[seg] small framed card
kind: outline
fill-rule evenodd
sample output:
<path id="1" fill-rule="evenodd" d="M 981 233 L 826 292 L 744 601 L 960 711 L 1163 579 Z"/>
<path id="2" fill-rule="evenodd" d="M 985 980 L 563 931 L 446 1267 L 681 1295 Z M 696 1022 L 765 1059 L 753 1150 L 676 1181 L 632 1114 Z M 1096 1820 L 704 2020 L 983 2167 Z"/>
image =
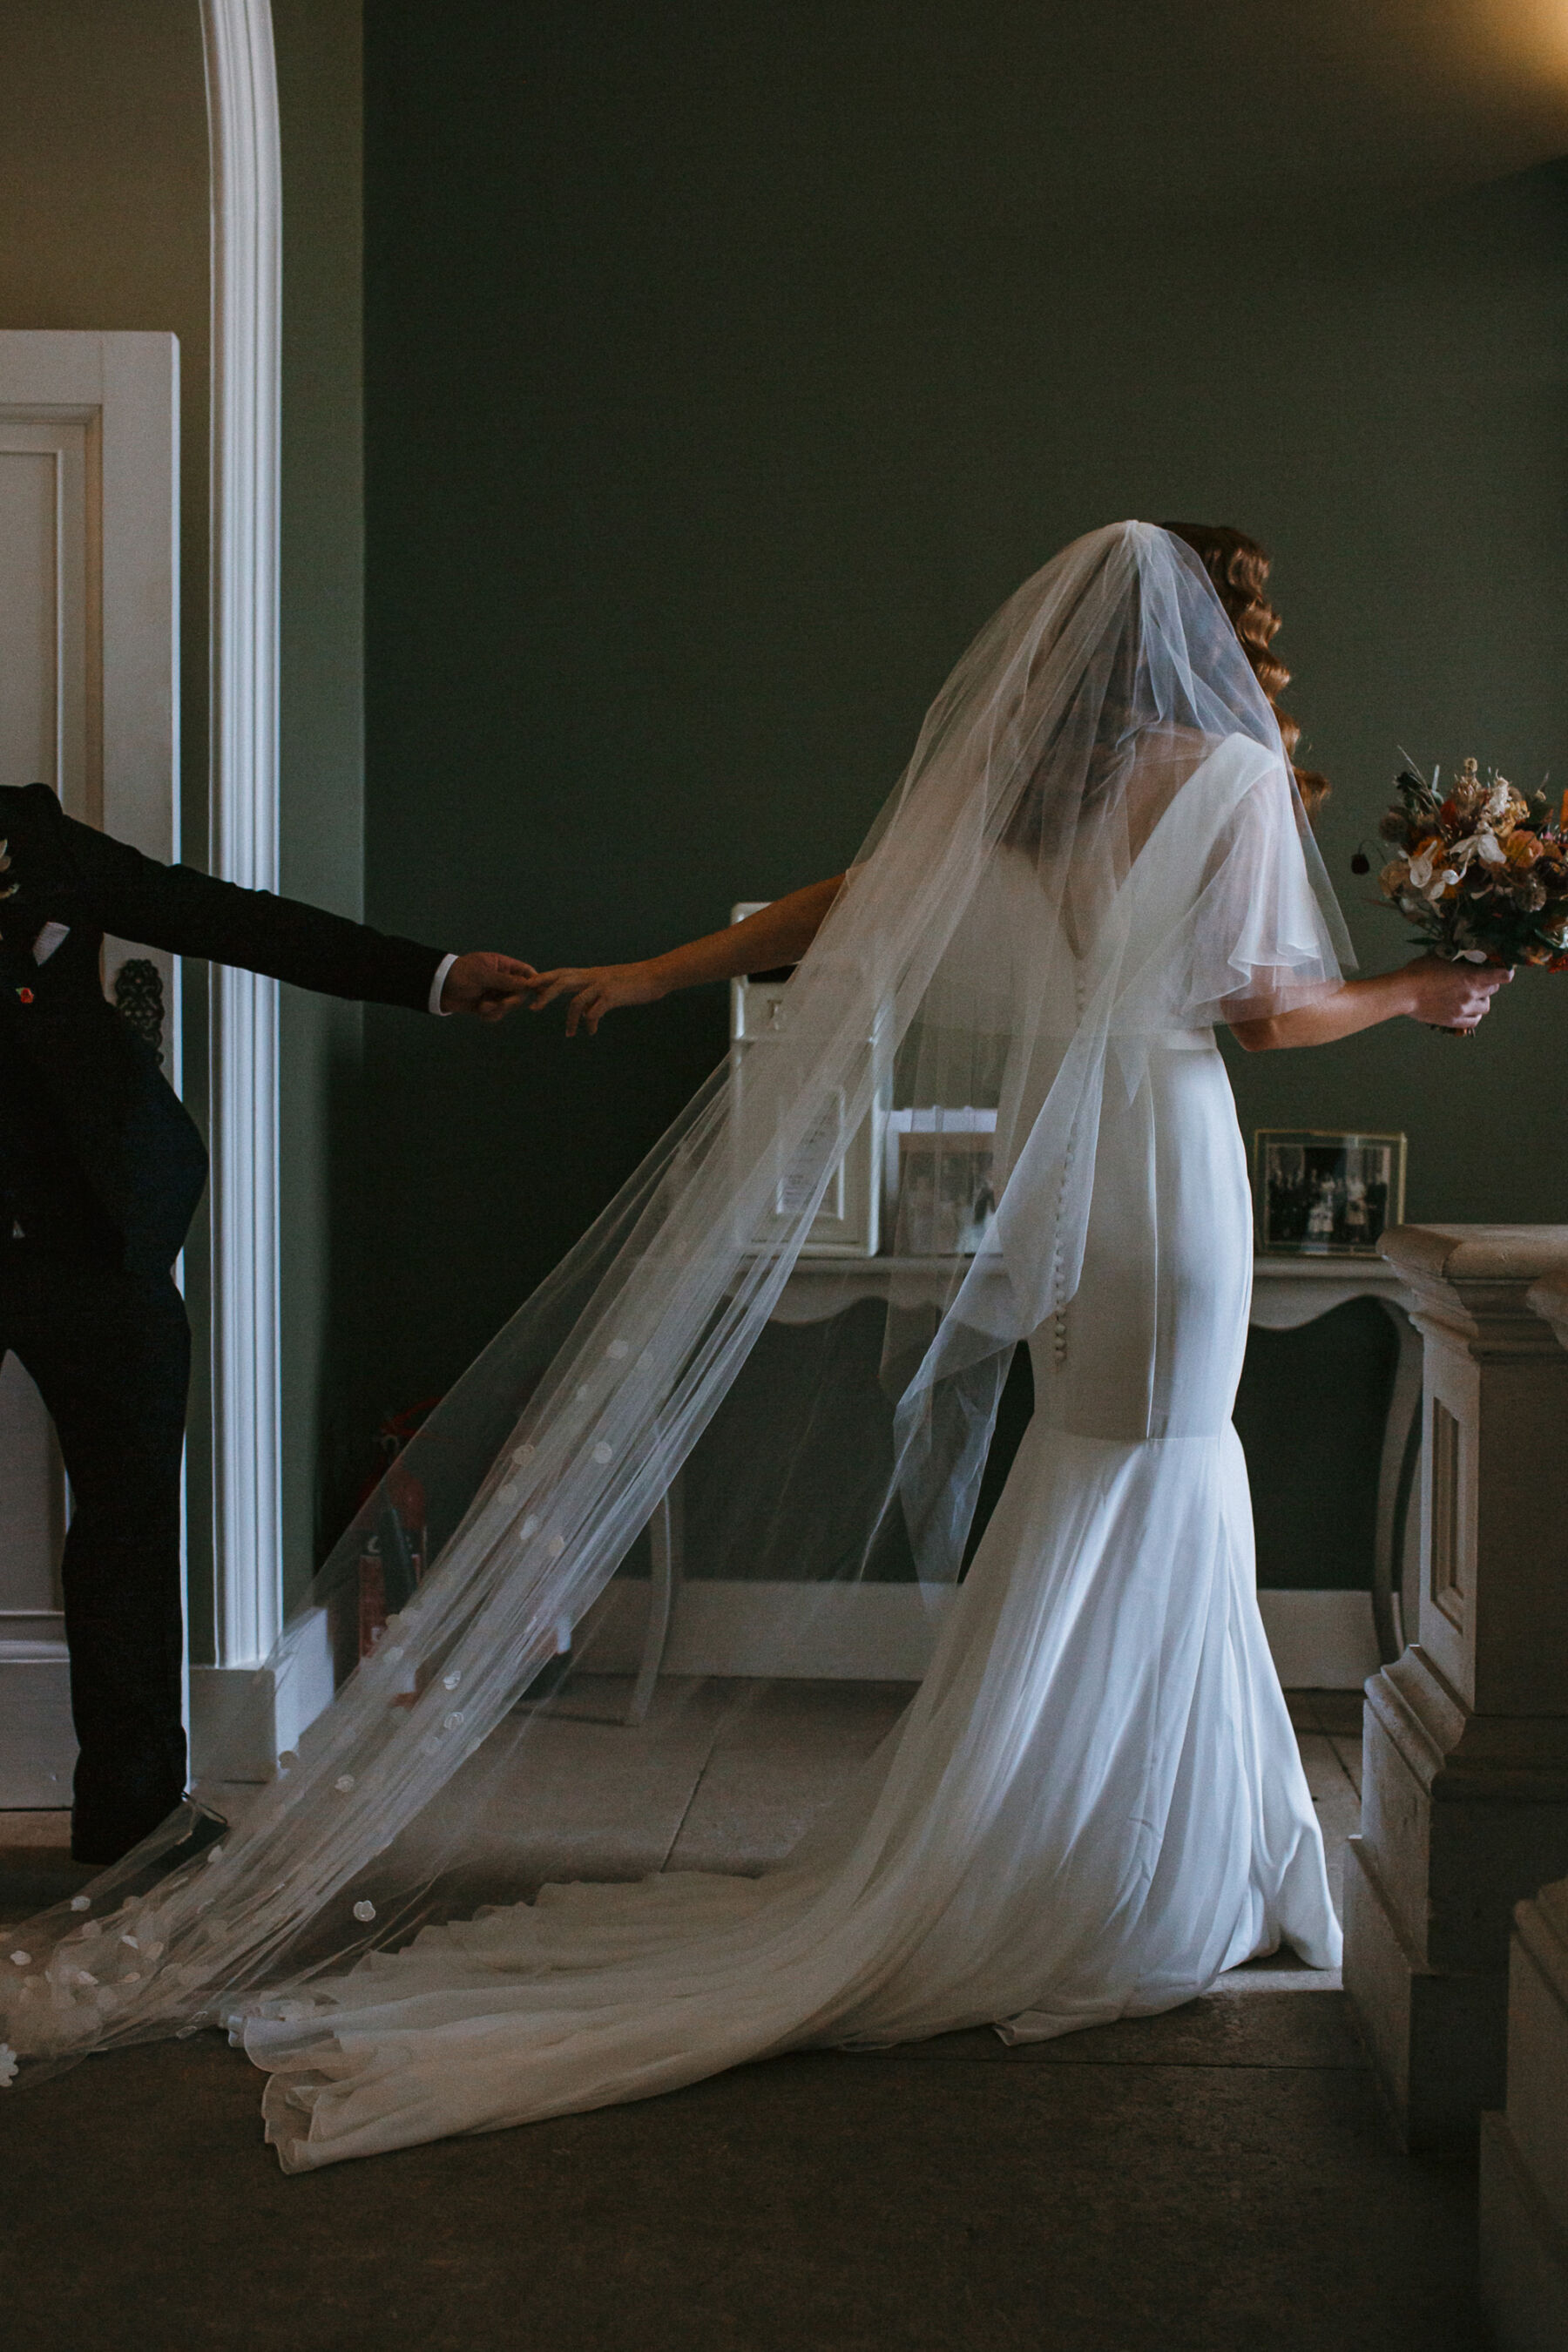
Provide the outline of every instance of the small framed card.
<path id="1" fill-rule="evenodd" d="M 831 1164 L 826 1188 L 804 1244 L 802 1257 L 871 1257 L 878 1254 L 881 1234 L 884 1133 L 888 1085 L 884 1075 L 878 1085 L 871 1108 L 851 1133 L 842 1089 L 836 1091 L 825 1107 L 817 1129 L 802 1141 L 787 1162 L 781 1157 L 772 1213 L 757 1234 L 758 1241 L 773 1243 L 788 1231 L 821 1178 L 824 1161 Z M 772 1050 L 772 1041 L 783 1035 L 790 970 L 779 970 L 732 980 L 730 1065 L 737 1108 L 744 1092 L 748 1056 Z M 752 900 L 732 907 L 731 922 L 742 921 L 771 902 Z M 868 1042 L 879 1064 L 884 1057 L 874 1039 Z"/>

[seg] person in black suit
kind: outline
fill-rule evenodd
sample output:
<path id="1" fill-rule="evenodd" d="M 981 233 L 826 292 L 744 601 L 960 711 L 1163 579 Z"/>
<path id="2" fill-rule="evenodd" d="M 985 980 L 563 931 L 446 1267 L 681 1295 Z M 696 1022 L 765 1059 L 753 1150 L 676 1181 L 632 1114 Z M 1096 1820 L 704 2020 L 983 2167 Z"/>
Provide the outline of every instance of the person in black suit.
<path id="1" fill-rule="evenodd" d="M 172 1271 L 206 1178 L 206 1152 L 195 1125 L 163 1077 L 156 1051 L 105 998 L 100 978 L 103 934 L 270 975 L 322 993 L 496 1020 L 521 1001 L 532 967 L 499 954 L 447 955 L 286 898 L 218 881 L 185 866 L 164 866 L 65 814 L 47 785 L 0 788 L 0 1357 L 13 1349 L 33 1378 L 54 1420 L 74 1498 L 62 1569 L 73 1716 L 79 1750 L 74 1782 L 72 1856 L 100 1865 L 120 1858 L 182 1801 L 187 1769 L 181 1706 L 180 1488 L 191 1339 Z"/>

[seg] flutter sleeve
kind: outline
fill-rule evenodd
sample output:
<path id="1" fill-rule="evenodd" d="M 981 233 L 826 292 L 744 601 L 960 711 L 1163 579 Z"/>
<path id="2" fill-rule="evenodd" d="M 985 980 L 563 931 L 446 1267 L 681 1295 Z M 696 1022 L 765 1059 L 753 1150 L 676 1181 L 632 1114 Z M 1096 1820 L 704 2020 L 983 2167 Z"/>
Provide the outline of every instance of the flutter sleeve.
<path id="1" fill-rule="evenodd" d="M 1240 737 L 1222 747 L 1190 780 L 1163 820 L 1170 854 L 1153 860 L 1144 887 L 1145 905 L 1133 936 L 1159 945 L 1157 954 L 1131 959 L 1142 968 L 1131 982 L 1131 994 L 1159 1009 L 1159 1025 L 1193 1028 L 1273 1016 L 1334 990 L 1355 961 L 1345 926 L 1284 757 Z"/>

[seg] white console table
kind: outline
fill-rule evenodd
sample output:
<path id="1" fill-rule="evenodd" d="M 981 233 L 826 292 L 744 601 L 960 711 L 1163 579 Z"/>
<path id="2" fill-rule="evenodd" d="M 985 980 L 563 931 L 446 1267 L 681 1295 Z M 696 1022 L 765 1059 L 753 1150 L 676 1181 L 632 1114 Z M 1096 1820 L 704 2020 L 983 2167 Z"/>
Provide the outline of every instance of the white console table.
<path id="1" fill-rule="evenodd" d="M 1410 1448 L 1418 1423 L 1422 1381 L 1422 1343 L 1409 1318 L 1405 1286 L 1383 1258 L 1324 1255 L 1258 1255 L 1255 1258 L 1250 1320 L 1255 1327 L 1278 1332 L 1302 1328 L 1354 1297 L 1374 1297 L 1386 1308 L 1398 1336 L 1398 1359 L 1381 1454 L 1374 1538 L 1372 1604 L 1379 1647 L 1385 1660 L 1397 1656 L 1405 1644 L 1399 1570 L 1401 1506 L 1410 1486 Z M 896 1282 L 902 1300 L 918 1305 L 923 1290 L 933 1304 L 944 1303 L 951 1292 L 956 1262 L 950 1258 L 801 1256 L 782 1292 L 770 1320 L 796 1328 L 824 1321 L 865 1300 L 888 1301 Z M 681 1480 L 678 1475 L 649 1524 L 652 1564 L 647 1631 L 626 1720 L 639 1723 L 646 1714 L 666 1652 L 683 1564 Z"/>

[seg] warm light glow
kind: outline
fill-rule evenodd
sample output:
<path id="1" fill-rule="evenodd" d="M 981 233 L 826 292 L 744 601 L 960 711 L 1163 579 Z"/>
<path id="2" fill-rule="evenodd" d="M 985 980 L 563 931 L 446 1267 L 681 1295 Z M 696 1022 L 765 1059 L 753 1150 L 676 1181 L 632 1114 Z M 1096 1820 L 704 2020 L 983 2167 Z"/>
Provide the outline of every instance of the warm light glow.
<path id="1" fill-rule="evenodd" d="M 1568 0 L 1401 0 L 1402 31 L 1414 62 L 1468 79 L 1478 96 L 1527 98 L 1531 89 L 1568 88 Z"/>
<path id="2" fill-rule="evenodd" d="M 1399 42 L 1404 77 L 1425 90 L 1426 102 L 1450 139 L 1475 145 L 1479 178 L 1525 167 L 1568 152 L 1568 0 L 1399 0 L 1384 22 Z M 1375 5 L 1365 18 L 1369 27 L 1378 20 Z M 1461 178 L 1470 176 L 1456 154 Z"/>
<path id="3" fill-rule="evenodd" d="M 1568 83 L 1568 0 L 1470 0 L 1476 26 L 1500 60 L 1512 61 L 1531 74 Z"/>

